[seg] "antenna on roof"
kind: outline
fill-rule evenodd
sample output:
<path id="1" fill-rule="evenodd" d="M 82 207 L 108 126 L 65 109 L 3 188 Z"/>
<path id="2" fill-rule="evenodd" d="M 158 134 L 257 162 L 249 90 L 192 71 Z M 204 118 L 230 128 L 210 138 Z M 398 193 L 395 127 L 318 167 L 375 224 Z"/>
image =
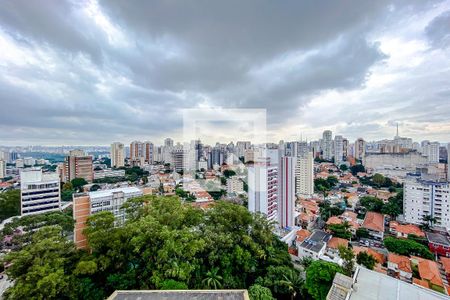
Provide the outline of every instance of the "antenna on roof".
<path id="1" fill-rule="evenodd" d="M 397 121 L 396 128 L 396 137 L 399 137 L 399 124 Z"/>

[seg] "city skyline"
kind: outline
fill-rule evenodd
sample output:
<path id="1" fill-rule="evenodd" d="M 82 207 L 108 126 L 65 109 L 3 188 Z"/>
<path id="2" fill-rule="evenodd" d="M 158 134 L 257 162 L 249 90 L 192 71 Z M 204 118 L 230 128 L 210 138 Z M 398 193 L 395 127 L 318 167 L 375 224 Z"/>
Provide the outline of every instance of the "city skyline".
<path id="1" fill-rule="evenodd" d="M 139 2 L 125 8 L 121 2 L 43 2 L 30 6 L 28 1 L 5 2 L 0 13 L 0 47 L 4 50 L 0 62 L 0 100 L 7 112 L 0 119 L 0 142 L 6 145 L 80 145 L 107 145 L 113 141 L 160 140 L 167 136 L 182 140 L 182 108 L 248 108 L 267 109 L 267 138 L 271 141 L 298 139 L 300 135 L 311 140 L 327 129 L 353 140 L 361 136 L 370 141 L 394 136 L 396 124 L 400 123 L 400 135 L 419 140 L 436 140 L 444 144 L 450 135 L 450 107 L 448 83 L 450 76 L 449 42 L 450 36 L 446 27 L 450 19 L 450 1 L 424 2 L 403 2 L 376 1 L 313 3 L 289 2 L 282 6 L 267 2 L 225 3 L 204 2 L 198 10 L 198 3 Z M 256 4 L 260 13 L 253 14 Z"/>

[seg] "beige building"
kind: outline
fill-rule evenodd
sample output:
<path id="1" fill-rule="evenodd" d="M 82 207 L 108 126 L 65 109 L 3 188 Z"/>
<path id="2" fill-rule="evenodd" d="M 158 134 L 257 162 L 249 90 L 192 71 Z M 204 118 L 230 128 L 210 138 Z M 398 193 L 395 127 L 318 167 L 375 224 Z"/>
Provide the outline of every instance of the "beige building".
<path id="1" fill-rule="evenodd" d="M 314 192 L 314 164 L 313 155 L 311 151 L 304 156 L 297 158 L 297 164 L 295 172 L 296 188 L 296 195 L 306 197 L 310 197 Z"/>
<path id="2" fill-rule="evenodd" d="M 94 178 L 93 171 L 92 157 L 85 155 L 84 151 L 80 150 L 74 150 L 69 152 L 69 156 L 66 157 L 63 165 L 62 174 L 63 176 L 62 181 L 66 182 L 72 180 L 76 178 L 84 178 L 88 182 L 92 182 Z"/>
<path id="3" fill-rule="evenodd" d="M 238 194 L 243 192 L 244 190 L 244 188 L 243 181 L 236 176 L 231 176 L 227 181 L 227 193 L 234 193 Z"/>
<path id="4" fill-rule="evenodd" d="M 114 168 L 123 167 L 125 164 L 125 151 L 124 144 L 123 144 L 119 142 L 114 142 L 116 143 L 111 144 L 111 167 Z"/>
<path id="5" fill-rule="evenodd" d="M 0 179 L 4 178 L 6 175 L 6 161 L 4 160 L 0 160 Z"/>

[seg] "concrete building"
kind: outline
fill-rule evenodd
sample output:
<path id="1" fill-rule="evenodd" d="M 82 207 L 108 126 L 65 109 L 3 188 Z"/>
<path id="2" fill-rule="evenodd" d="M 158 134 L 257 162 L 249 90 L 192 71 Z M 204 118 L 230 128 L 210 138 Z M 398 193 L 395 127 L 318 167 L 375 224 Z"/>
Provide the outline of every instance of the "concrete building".
<path id="1" fill-rule="evenodd" d="M 427 157 L 429 163 L 438 163 L 439 161 L 439 150 L 440 146 L 439 142 L 431 142 L 425 141 L 425 142 L 422 147 L 422 154 Z"/>
<path id="2" fill-rule="evenodd" d="M 312 260 L 317 260 L 325 254 L 327 243 L 332 237 L 332 235 L 325 232 L 321 230 L 316 230 L 314 233 L 297 245 L 298 253 L 298 257 L 303 258 L 308 257 L 314 259 Z"/>
<path id="3" fill-rule="evenodd" d="M 92 182 L 94 178 L 93 171 L 93 161 L 91 156 L 86 156 L 83 150 L 74 150 L 69 152 L 69 156 L 66 157 L 63 166 L 62 174 L 63 176 L 62 181 L 66 182 L 72 180 L 76 178 L 84 178 L 88 182 Z"/>
<path id="4" fill-rule="evenodd" d="M 2 178 L 6 177 L 6 161 L 4 160 L 0 160 L 0 179 L 4 179 Z"/>
<path id="5" fill-rule="evenodd" d="M 281 228 L 291 227 L 295 225 L 294 215 L 295 207 L 295 172 L 297 164 L 297 158 L 284 156 L 280 158 L 278 166 L 278 196 L 277 201 L 278 221 Z"/>
<path id="6" fill-rule="evenodd" d="M 57 173 L 43 173 L 40 168 L 33 168 L 29 169 L 25 169 L 20 171 L 21 191 L 21 216 L 43 213 L 60 210 L 60 180 Z"/>
<path id="7" fill-rule="evenodd" d="M 16 158 L 15 163 L 16 168 L 24 168 L 25 164 L 24 165 L 24 160 L 22 159 L 17 159 Z"/>
<path id="8" fill-rule="evenodd" d="M 334 153 L 334 160 L 336 165 L 338 166 L 343 162 L 344 154 L 344 138 L 340 135 L 336 135 L 334 141 L 334 149 L 333 147 Z"/>
<path id="9" fill-rule="evenodd" d="M 323 133 L 322 144 L 322 155 L 323 159 L 331 161 L 333 157 L 333 148 L 332 131 L 328 130 L 325 130 Z"/>
<path id="10" fill-rule="evenodd" d="M 119 188 L 107 190 L 102 190 L 93 192 L 74 194 L 73 199 L 73 216 L 75 221 L 74 236 L 74 242 L 77 248 L 87 248 L 87 242 L 86 238 L 82 232 L 86 227 L 86 222 L 88 217 L 98 212 L 105 211 L 109 211 L 113 213 L 117 224 L 122 224 L 125 220 L 125 210 L 121 208 L 127 200 L 132 198 L 142 196 L 143 192 L 139 188 L 133 187 L 126 187 L 122 188 Z"/>
<path id="11" fill-rule="evenodd" d="M 448 143 L 447 148 L 447 181 L 450 182 L 450 143 Z"/>
<path id="12" fill-rule="evenodd" d="M 120 170 L 106 169 L 102 169 L 104 170 L 94 171 L 94 179 L 100 179 L 110 177 L 125 177 L 125 170 Z"/>
<path id="13" fill-rule="evenodd" d="M 439 182 L 422 180 L 419 176 L 409 175 L 405 181 L 404 186 L 404 196 L 403 201 L 405 222 L 416 224 L 423 224 L 423 217 L 429 215 L 436 218 L 436 226 L 445 227 L 448 231 L 450 228 L 450 184 L 447 182 Z"/>
<path id="14" fill-rule="evenodd" d="M 269 220 L 274 220 L 277 216 L 277 206 L 278 174 L 277 161 L 274 161 L 267 157 L 265 161 L 258 161 L 253 165 L 248 167 L 248 208 L 250 212 L 259 212 L 265 214 Z"/>
<path id="15" fill-rule="evenodd" d="M 154 145 L 152 142 L 148 141 L 147 141 L 143 143 L 143 147 L 144 153 L 143 153 L 145 161 L 150 164 L 153 164 L 155 160 L 154 159 Z"/>
<path id="16" fill-rule="evenodd" d="M 359 138 L 355 141 L 354 150 L 354 157 L 359 160 L 364 160 L 366 153 L 366 143 L 363 138 Z"/>
<path id="17" fill-rule="evenodd" d="M 124 144 L 123 144 L 119 142 L 114 142 L 116 143 L 111 144 L 111 167 L 114 168 L 123 167 L 125 164 L 125 149 Z"/>
<path id="18" fill-rule="evenodd" d="M 394 176 L 394 172 L 398 174 L 397 176 L 401 176 L 405 177 L 407 173 L 411 172 L 415 172 L 417 167 L 427 164 L 427 158 L 423 156 L 416 151 L 410 151 L 403 153 L 367 153 L 364 158 L 363 163 L 366 168 L 367 172 L 372 173 L 379 173 L 388 176 Z"/>
<path id="19" fill-rule="evenodd" d="M 314 192 L 314 163 L 313 154 L 314 153 L 310 152 L 305 155 L 297 157 L 297 162 L 295 174 L 296 186 L 296 195 L 304 197 L 310 197 Z"/>
<path id="20" fill-rule="evenodd" d="M 227 179 L 227 194 L 234 193 L 238 194 L 244 192 L 244 187 L 243 182 L 240 178 L 236 176 L 233 176 Z"/>

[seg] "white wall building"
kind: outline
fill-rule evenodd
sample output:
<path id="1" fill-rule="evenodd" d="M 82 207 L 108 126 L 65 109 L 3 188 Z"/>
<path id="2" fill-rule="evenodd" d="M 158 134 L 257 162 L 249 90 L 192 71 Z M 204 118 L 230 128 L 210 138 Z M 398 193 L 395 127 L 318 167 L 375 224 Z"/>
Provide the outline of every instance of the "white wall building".
<path id="1" fill-rule="evenodd" d="M 314 192 L 314 163 L 313 154 L 314 153 L 310 152 L 303 156 L 297 157 L 297 162 L 295 174 L 296 186 L 296 194 L 303 197 L 310 197 Z"/>
<path id="2" fill-rule="evenodd" d="M 295 223 L 294 217 L 295 205 L 295 171 L 297 163 L 297 158 L 284 156 L 285 157 L 281 157 L 278 166 L 278 200 L 277 198 L 278 206 L 277 210 L 278 212 L 278 221 L 281 228 L 289 227 L 293 227 Z"/>
<path id="3" fill-rule="evenodd" d="M 355 142 L 354 147 L 354 156 L 356 159 L 363 160 L 365 156 L 366 152 L 366 143 L 362 138 L 358 138 Z"/>
<path id="4" fill-rule="evenodd" d="M 331 161 L 333 156 L 333 146 L 332 133 L 330 130 L 326 130 L 323 132 L 322 145 L 322 152 L 323 159 Z"/>
<path id="5" fill-rule="evenodd" d="M 406 222 L 417 224 L 423 223 L 423 217 L 429 215 L 436 218 L 437 222 L 434 225 L 445 227 L 448 231 L 450 228 L 450 187 L 448 182 L 440 182 L 426 181 L 421 179 L 417 176 L 408 176 L 404 185 L 404 197 L 403 201 L 404 211 L 404 215 Z"/>
<path id="6" fill-rule="evenodd" d="M 234 193 L 238 194 L 243 192 L 244 191 L 244 187 L 243 182 L 240 178 L 236 176 L 233 176 L 227 179 L 227 193 Z"/>
<path id="7" fill-rule="evenodd" d="M 0 179 L 4 179 L 2 178 L 6 177 L 6 161 L 4 160 L 0 160 Z"/>
<path id="8" fill-rule="evenodd" d="M 344 149 L 344 144 L 343 146 L 344 141 L 343 137 L 340 135 L 336 135 L 334 141 L 334 160 L 336 165 L 339 166 L 343 161 L 344 153 L 343 155 Z"/>
<path id="9" fill-rule="evenodd" d="M 21 215 L 28 215 L 60 210 L 60 181 L 58 173 L 43 173 L 40 168 L 34 168 L 32 169 L 25 169 L 20 172 L 21 186 Z"/>
<path id="10" fill-rule="evenodd" d="M 111 167 L 115 168 L 122 167 L 125 165 L 125 151 L 124 144 L 123 144 L 119 142 L 114 142 L 116 143 L 111 144 Z"/>
<path id="11" fill-rule="evenodd" d="M 439 142 L 428 142 L 426 140 L 423 146 L 423 152 L 422 154 L 428 158 L 428 162 L 431 163 L 438 163 L 439 161 L 439 149 L 440 145 Z"/>
<path id="12" fill-rule="evenodd" d="M 264 160 L 260 158 L 254 165 L 248 167 L 248 208 L 250 212 L 260 212 L 266 215 L 268 219 L 273 220 L 277 218 L 277 209 L 278 171 L 277 160 L 273 161 L 270 157 L 266 157 Z"/>

